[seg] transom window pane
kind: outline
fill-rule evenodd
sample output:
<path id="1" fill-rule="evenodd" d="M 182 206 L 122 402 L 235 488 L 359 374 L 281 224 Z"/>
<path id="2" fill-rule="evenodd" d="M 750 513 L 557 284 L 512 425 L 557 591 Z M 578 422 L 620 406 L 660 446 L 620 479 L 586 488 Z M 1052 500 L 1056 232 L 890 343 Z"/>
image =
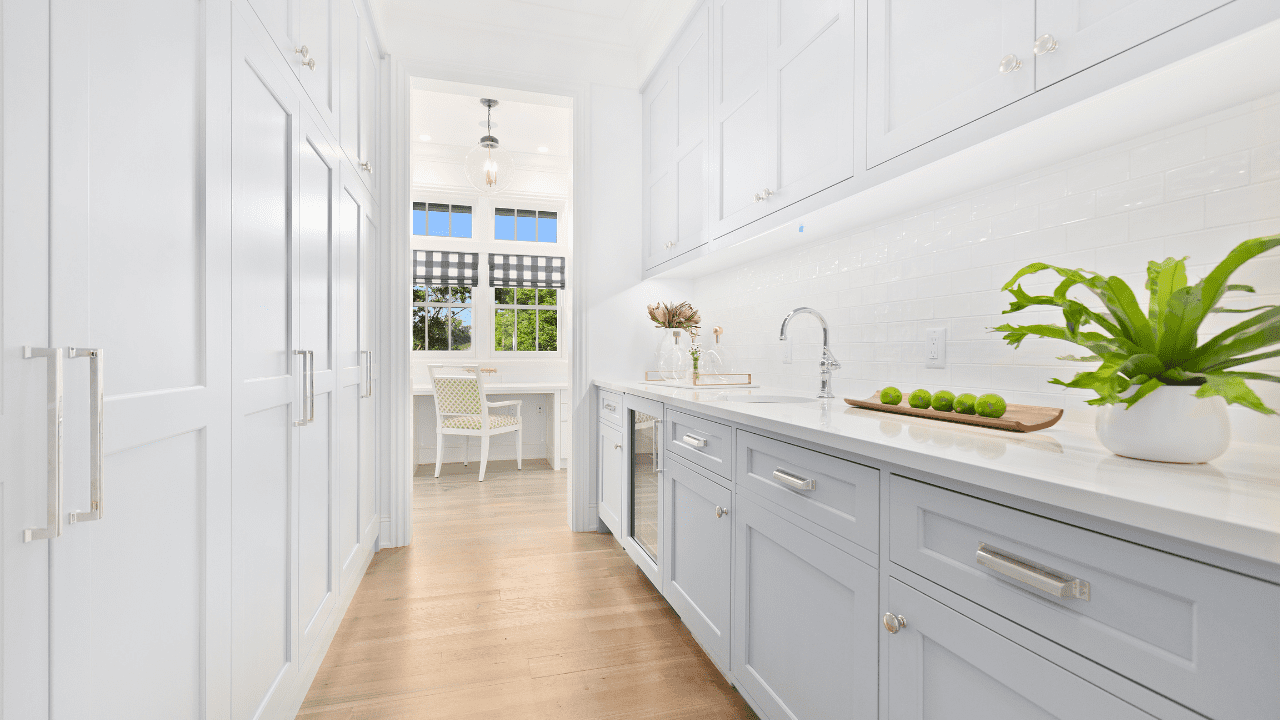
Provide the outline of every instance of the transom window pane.
<path id="1" fill-rule="evenodd" d="M 495 223 L 494 238 L 497 240 L 516 240 L 516 230 L 515 209 L 497 208 L 495 212 Z"/>
<path id="2" fill-rule="evenodd" d="M 556 212 L 505 208 L 496 208 L 495 213 L 494 236 L 495 240 L 508 240 L 555 243 L 558 239 L 558 216 Z"/>
<path id="3" fill-rule="evenodd" d="M 536 212 L 528 210 L 517 210 L 516 231 L 516 239 L 522 241 L 536 241 Z"/>
<path id="4" fill-rule="evenodd" d="M 468 238 L 472 237 L 472 206 L 454 205 L 442 203 L 431 203 L 413 202 L 413 234 L 420 235 Z"/>

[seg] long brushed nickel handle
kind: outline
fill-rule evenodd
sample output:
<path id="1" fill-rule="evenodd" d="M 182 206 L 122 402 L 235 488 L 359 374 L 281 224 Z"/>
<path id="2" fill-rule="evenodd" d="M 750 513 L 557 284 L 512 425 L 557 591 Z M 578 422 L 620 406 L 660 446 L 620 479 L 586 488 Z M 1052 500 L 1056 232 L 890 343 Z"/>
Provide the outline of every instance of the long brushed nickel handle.
<path id="1" fill-rule="evenodd" d="M 1007 577 L 1058 597 L 1080 599 L 1087 602 L 1090 598 L 1090 586 L 1088 582 L 1057 571 L 1029 560 L 980 542 L 976 555 L 976 562 Z"/>
<path id="2" fill-rule="evenodd" d="M 63 368 L 64 353 L 63 348 L 37 348 L 25 346 L 22 353 L 25 359 L 45 358 L 47 362 L 47 509 L 46 528 L 25 528 L 23 532 L 24 543 L 42 539 L 52 539 L 62 535 L 63 443 L 62 433 L 63 419 Z"/>
<path id="3" fill-rule="evenodd" d="M 801 477 L 787 472 L 779 468 L 774 470 L 773 478 L 795 489 L 808 491 L 814 489 L 815 485 L 814 480 Z"/>
<path id="4" fill-rule="evenodd" d="M 294 426 L 304 426 L 308 424 L 310 396 L 308 391 L 307 384 L 309 374 L 308 367 L 308 351 L 302 350 L 295 350 L 294 354 L 302 357 L 302 378 L 301 376 L 302 389 L 301 398 L 302 408 L 299 419 L 294 421 Z"/>
<path id="5" fill-rule="evenodd" d="M 86 512 L 73 512 L 69 514 L 69 523 L 76 523 L 102 519 L 104 491 L 103 483 L 104 465 L 103 430 L 104 400 L 104 367 L 103 348 L 68 348 L 68 358 L 88 357 L 90 362 L 90 401 L 89 405 L 90 435 L 90 510 Z"/>

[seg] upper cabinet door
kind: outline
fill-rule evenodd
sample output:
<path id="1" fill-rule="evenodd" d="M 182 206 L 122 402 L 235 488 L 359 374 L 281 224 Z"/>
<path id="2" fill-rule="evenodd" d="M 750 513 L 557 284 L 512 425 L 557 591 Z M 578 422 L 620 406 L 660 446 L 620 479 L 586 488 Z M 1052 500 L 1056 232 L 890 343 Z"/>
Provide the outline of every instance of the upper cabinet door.
<path id="1" fill-rule="evenodd" d="M 359 0 L 338 0 L 340 4 L 339 16 L 341 45 L 340 50 L 340 143 L 347 158 L 356 167 L 367 186 L 376 196 L 374 158 L 376 143 L 376 108 L 378 100 L 378 71 L 379 55 L 373 38 L 371 20 L 365 13 L 364 3 Z"/>
<path id="2" fill-rule="evenodd" d="M 947 133 L 1032 93 L 1035 88 L 1035 56 L 1032 51 L 1035 28 L 1035 0 L 961 0 L 943 3 L 923 3 L 911 0 L 873 0 L 869 4 L 867 157 L 871 167 Z"/>
<path id="3" fill-rule="evenodd" d="M 859 45 L 853 0 L 774 0 L 770 15 L 778 21 L 770 36 L 769 82 L 777 126 L 777 153 L 773 179 L 767 186 L 775 193 L 762 203 L 770 211 L 783 207 L 854 175 L 854 91 L 856 51 Z"/>
<path id="4" fill-rule="evenodd" d="M 769 94 L 769 9 L 774 0 L 713 0 L 713 34 L 712 85 L 713 128 L 712 167 L 715 173 L 712 184 L 713 216 L 711 237 L 718 237 L 762 216 L 767 212 L 766 194 L 774 192 L 776 145 L 775 119 Z"/>
<path id="5" fill-rule="evenodd" d="M 300 43 L 296 42 L 298 33 L 298 0 L 248 0 L 249 5 L 282 54 L 289 58 L 293 58 L 298 54 L 294 51 L 300 48 Z"/>
<path id="6" fill-rule="evenodd" d="M 661 69 L 647 87 L 643 96 L 645 149 L 645 224 L 644 267 L 648 269 L 705 243 L 707 222 L 706 189 L 709 104 L 709 45 L 707 16 L 704 10 L 695 16 L 674 47 Z"/>
<path id="7" fill-rule="evenodd" d="M 1032 51 L 1038 54 L 1035 72 L 1038 90 L 1098 63 L 1225 4 L 1228 0 L 1038 0 L 1036 4 L 1036 38 Z"/>
<path id="8" fill-rule="evenodd" d="M 327 127 L 336 134 L 337 128 L 338 84 L 339 66 L 336 12 L 336 0 L 298 0 L 301 29 L 298 36 L 299 46 L 292 56 L 296 73 L 319 115 Z M 306 47 L 305 55 L 299 51 Z"/>

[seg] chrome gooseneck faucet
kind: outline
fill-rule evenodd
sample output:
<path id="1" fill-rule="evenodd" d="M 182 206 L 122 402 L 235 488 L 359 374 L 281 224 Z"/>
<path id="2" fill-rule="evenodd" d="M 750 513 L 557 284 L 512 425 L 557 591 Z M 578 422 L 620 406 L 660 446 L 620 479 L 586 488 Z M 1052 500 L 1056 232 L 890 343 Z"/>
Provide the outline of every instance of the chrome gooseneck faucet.
<path id="1" fill-rule="evenodd" d="M 800 314 L 811 314 L 818 320 L 822 328 L 822 342 L 823 346 L 822 357 L 819 363 L 820 373 L 820 391 L 817 398 L 834 398 L 831 388 L 831 375 L 833 370 L 841 369 L 841 364 L 830 351 L 828 326 L 823 316 L 817 311 L 808 307 L 801 307 L 794 310 L 786 316 L 782 322 L 779 339 L 783 341 L 787 340 L 787 329 L 790 322 L 794 317 Z"/>

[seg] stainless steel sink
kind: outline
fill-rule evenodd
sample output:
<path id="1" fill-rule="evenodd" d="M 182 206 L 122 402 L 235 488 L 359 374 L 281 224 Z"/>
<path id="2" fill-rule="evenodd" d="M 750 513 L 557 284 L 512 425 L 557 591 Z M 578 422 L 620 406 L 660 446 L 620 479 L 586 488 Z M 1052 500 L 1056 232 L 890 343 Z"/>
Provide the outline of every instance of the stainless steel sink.
<path id="1" fill-rule="evenodd" d="M 796 403 L 819 402 L 819 399 L 804 397 L 784 395 L 743 395 L 726 397 L 726 401 L 732 402 L 753 403 Z"/>

